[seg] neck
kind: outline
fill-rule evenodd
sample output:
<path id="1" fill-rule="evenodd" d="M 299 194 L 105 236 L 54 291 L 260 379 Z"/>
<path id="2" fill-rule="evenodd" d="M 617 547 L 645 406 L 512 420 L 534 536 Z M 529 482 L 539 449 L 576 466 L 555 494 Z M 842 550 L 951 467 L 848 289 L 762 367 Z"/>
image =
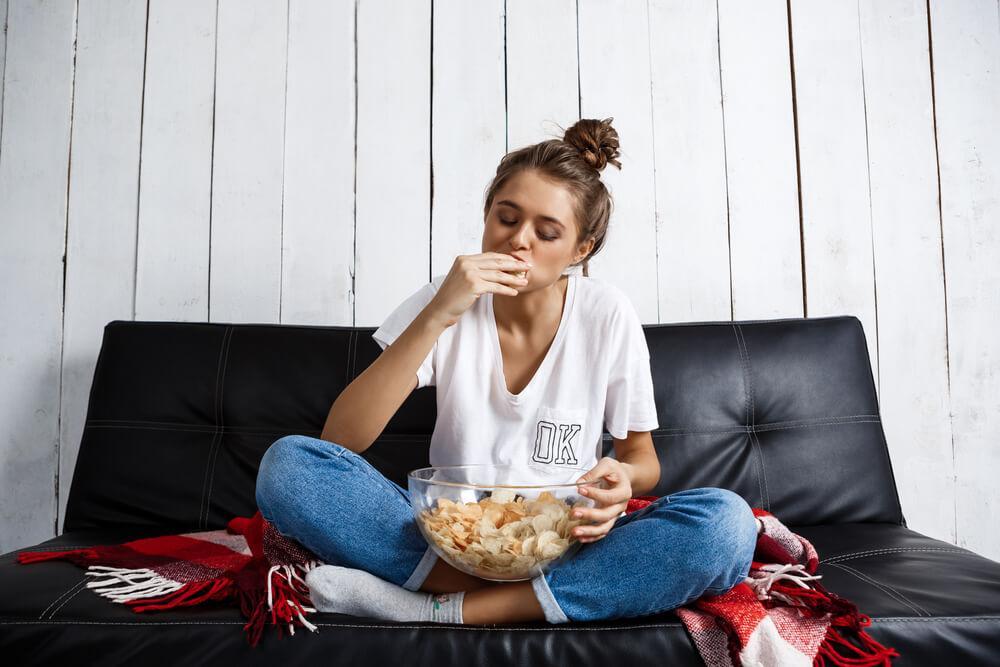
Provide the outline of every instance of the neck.
<path id="1" fill-rule="evenodd" d="M 552 323 L 560 321 L 567 291 L 569 276 L 562 275 L 552 284 L 546 287 L 513 296 L 493 293 L 493 307 L 497 327 L 509 332 L 530 333 L 540 329 L 544 330 L 551 327 Z"/>

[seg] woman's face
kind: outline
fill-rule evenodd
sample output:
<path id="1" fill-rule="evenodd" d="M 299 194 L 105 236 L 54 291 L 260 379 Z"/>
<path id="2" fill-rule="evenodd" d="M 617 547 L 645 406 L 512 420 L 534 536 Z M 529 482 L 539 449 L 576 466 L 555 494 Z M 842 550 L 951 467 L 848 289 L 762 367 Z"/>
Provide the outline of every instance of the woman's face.
<path id="1" fill-rule="evenodd" d="M 511 254 L 534 265 L 528 272 L 529 283 L 518 291 L 529 291 L 550 285 L 558 279 L 565 268 L 586 253 L 588 244 L 577 244 L 578 229 L 573 212 L 571 195 L 565 188 L 539 177 L 535 171 L 525 170 L 517 173 L 496 193 L 485 221 L 481 252 L 494 252 Z"/>

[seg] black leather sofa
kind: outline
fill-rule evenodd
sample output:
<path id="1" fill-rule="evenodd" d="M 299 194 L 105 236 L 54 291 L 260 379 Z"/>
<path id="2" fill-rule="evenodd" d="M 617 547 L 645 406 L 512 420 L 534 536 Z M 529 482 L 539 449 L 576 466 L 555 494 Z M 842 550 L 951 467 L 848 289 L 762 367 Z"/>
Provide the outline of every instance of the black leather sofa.
<path id="1" fill-rule="evenodd" d="M 660 425 L 653 437 L 663 469 L 656 496 L 698 486 L 720 486 L 739 492 L 752 506 L 766 508 L 818 548 L 822 583 L 872 617 L 871 636 L 902 653 L 893 665 L 1000 665 L 1000 563 L 906 528 L 880 419 L 863 329 L 855 316 L 818 318 L 646 325 Z M 257 463 L 270 443 L 289 433 L 318 436 L 335 396 L 381 352 L 367 328 L 242 324 L 113 321 L 106 326 L 62 535 L 24 550 L 75 548 L 154 535 L 224 527 L 231 517 L 253 515 Z M 19 566 L 12 552 L 0 556 L 0 661 L 4 664 L 246 664 L 494 664 L 703 664 L 675 613 L 555 626 L 543 622 L 482 627 L 388 622 L 336 614 L 314 614 L 321 631 L 282 637 L 269 625 L 260 647 L 248 647 L 237 608 L 220 606 L 138 614 L 86 590 L 83 569 L 61 560 Z M 425 466 L 436 406 L 433 388 L 412 393 L 365 456 L 388 477 L 405 486 L 406 471 Z M 605 432 L 605 453 L 614 455 L 610 436 Z"/>

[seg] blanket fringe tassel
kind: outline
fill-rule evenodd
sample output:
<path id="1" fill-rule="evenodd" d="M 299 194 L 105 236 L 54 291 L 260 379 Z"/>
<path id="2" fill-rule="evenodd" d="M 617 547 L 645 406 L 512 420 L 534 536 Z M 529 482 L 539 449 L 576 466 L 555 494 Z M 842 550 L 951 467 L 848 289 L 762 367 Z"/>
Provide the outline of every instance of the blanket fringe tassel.
<path id="1" fill-rule="evenodd" d="M 313 632 L 318 632 L 318 627 L 305 618 L 306 613 L 315 613 L 316 609 L 310 606 L 309 590 L 302 575 L 323 563 L 313 560 L 302 564 L 288 564 L 271 566 L 267 574 L 267 587 L 266 596 L 262 594 L 259 599 L 241 600 L 241 605 L 245 605 L 244 612 L 252 605 L 252 612 L 247 615 L 251 618 L 244 628 L 248 635 L 252 646 L 258 642 L 269 611 L 270 621 L 282 634 L 282 624 L 286 624 L 290 635 L 294 635 L 294 625 L 301 625 Z"/>
<path id="2" fill-rule="evenodd" d="M 829 613 L 831 622 L 813 663 L 815 667 L 889 667 L 891 658 L 901 656 L 896 649 L 882 645 L 862 629 L 871 625 L 871 617 L 860 613 L 854 604 L 825 589 L 818 581 L 811 586 L 805 582 L 821 579 L 823 575 L 809 575 L 803 564 L 765 564 L 758 569 L 767 573 L 761 577 L 749 577 L 744 580 L 756 593 L 767 607 L 771 598 L 780 600 L 814 617 Z M 859 647 L 849 641 L 845 634 L 857 640 L 863 646 Z"/>
<path id="3" fill-rule="evenodd" d="M 232 596 L 234 588 L 233 583 L 229 578 L 220 578 L 198 582 L 184 583 L 178 582 L 158 574 L 154 571 L 142 568 L 132 569 L 90 565 L 85 574 L 96 579 L 87 583 L 87 587 L 95 590 L 99 595 L 130 607 L 136 612 L 152 611 L 197 605 L 210 600 L 222 600 Z"/>
<path id="4" fill-rule="evenodd" d="M 184 584 L 162 576 L 152 570 L 139 568 L 135 569 L 119 568 L 95 565 L 90 565 L 84 575 L 96 578 L 86 584 L 87 588 L 95 589 L 97 593 L 116 602 L 125 602 L 133 600 L 154 598 L 175 592 L 184 587 Z"/>

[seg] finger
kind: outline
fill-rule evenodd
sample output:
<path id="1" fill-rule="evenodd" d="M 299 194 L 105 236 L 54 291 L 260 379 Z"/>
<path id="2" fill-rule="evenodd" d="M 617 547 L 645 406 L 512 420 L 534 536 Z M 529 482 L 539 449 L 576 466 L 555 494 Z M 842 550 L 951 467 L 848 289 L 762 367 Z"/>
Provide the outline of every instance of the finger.
<path id="1" fill-rule="evenodd" d="M 578 541 L 582 543 L 588 543 L 597 541 L 606 537 L 607 533 L 600 535 L 580 538 Z"/>
<path id="2" fill-rule="evenodd" d="M 513 273 L 509 273 L 505 271 L 495 270 L 483 270 L 480 274 L 483 279 L 499 283 L 510 285 L 516 287 L 523 287 L 528 281 L 527 276 L 521 277 Z"/>
<path id="3" fill-rule="evenodd" d="M 572 511 L 571 518 L 575 519 L 579 518 L 581 521 L 593 523 L 598 522 L 604 522 L 613 517 L 617 517 L 622 510 L 616 508 L 622 503 L 618 503 L 612 506 L 597 508 L 579 508 Z"/>
<path id="4" fill-rule="evenodd" d="M 507 294 L 511 296 L 518 296 L 518 287 L 524 287 L 524 285 L 517 285 L 513 287 L 500 283 L 496 283 L 490 280 L 484 280 L 479 283 L 481 287 L 481 293 L 484 294 L 487 292 L 493 292 L 497 294 Z"/>
<path id="5" fill-rule="evenodd" d="M 612 528 L 614 521 L 611 519 L 600 524 L 592 525 L 578 526 L 573 529 L 573 535 L 579 537 L 597 536 L 607 532 Z"/>
<path id="6" fill-rule="evenodd" d="M 513 296 L 517 296 L 519 292 L 516 288 L 499 283 L 488 281 L 482 281 L 481 284 L 483 293 L 488 292 Z"/>
<path id="7" fill-rule="evenodd" d="M 574 527 L 572 533 L 576 536 L 594 536 L 609 531 L 614 526 L 617 516 L 616 514 L 614 517 L 600 523 L 579 525 Z"/>
<path id="8" fill-rule="evenodd" d="M 491 252 L 481 253 L 481 257 L 485 260 L 486 265 L 492 268 L 503 269 L 508 269 L 523 270 L 529 268 L 531 265 L 515 258 L 511 254 Z"/>
<path id="9" fill-rule="evenodd" d="M 581 484 L 586 482 L 591 484 L 595 481 L 599 481 L 603 476 L 609 472 L 608 467 L 609 465 L 603 457 L 594 467 L 579 478 L 577 482 Z"/>
<path id="10" fill-rule="evenodd" d="M 592 499 L 596 502 L 603 506 L 627 501 L 629 496 L 625 494 L 621 484 L 617 484 L 608 489 L 600 489 L 593 486 L 587 486 L 579 488 L 580 494 Z"/>

